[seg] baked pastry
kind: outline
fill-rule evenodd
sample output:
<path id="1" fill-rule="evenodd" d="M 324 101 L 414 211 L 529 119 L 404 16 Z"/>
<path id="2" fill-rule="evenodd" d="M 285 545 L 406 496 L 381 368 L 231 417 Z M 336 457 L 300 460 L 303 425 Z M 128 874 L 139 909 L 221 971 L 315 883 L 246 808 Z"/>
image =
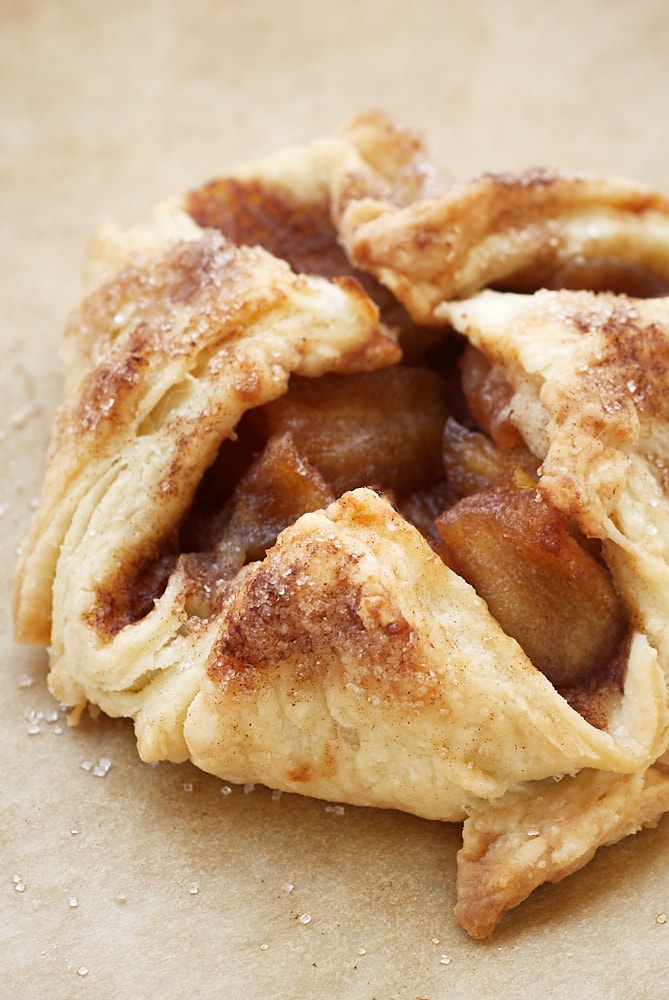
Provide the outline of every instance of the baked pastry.
<path id="1" fill-rule="evenodd" d="M 192 762 L 218 776 L 355 804 L 406 810 L 430 819 L 465 823 L 458 868 L 458 919 L 473 937 L 486 937 L 504 914 L 544 881 L 556 881 L 585 863 L 598 847 L 655 822 L 669 807 L 668 710 L 669 436 L 662 390 L 669 366 L 669 207 L 660 197 L 622 181 L 537 172 L 456 185 L 431 162 L 419 140 L 378 115 L 368 113 L 332 137 L 239 170 L 159 209 L 152 224 L 125 232 L 106 224 L 92 245 L 84 295 L 65 332 L 65 399 L 57 415 L 41 501 L 19 560 L 13 592 L 16 638 L 50 647 L 49 687 L 76 720 L 87 704 L 133 719 L 141 758 Z"/>

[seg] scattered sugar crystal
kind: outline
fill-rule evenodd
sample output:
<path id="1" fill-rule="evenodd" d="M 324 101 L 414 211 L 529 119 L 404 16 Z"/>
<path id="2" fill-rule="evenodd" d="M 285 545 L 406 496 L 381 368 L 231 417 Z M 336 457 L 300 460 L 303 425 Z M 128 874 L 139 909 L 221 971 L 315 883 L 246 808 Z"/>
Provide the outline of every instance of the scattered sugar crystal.
<path id="1" fill-rule="evenodd" d="M 78 823 L 74 822 L 70 830 L 71 835 L 77 835 L 81 832 L 79 828 Z"/>
<path id="2" fill-rule="evenodd" d="M 440 943 L 440 939 L 437 937 L 433 937 L 432 940 L 432 944 L 437 945 Z"/>
<path id="3" fill-rule="evenodd" d="M 248 782 L 250 783 L 246 783 L 243 787 L 244 794 L 247 795 L 253 792 L 255 787 L 254 783 Z"/>
<path id="4" fill-rule="evenodd" d="M 84 771 L 91 772 L 95 766 L 93 761 L 87 759 L 82 762 L 80 766 Z"/>
<path id="5" fill-rule="evenodd" d="M 76 908 L 78 905 L 78 901 L 76 897 L 72 895 L 69 900 L 69 904 L 70 908 Z"/>
<path id="6" fill-rule="evenodd" d="M 325 812 L 331 813 L 337 816 L 341 816 L 345 815 L 345 807 L 339 804 L 337 805 L 325 805 Z"/>
<path id="7" fill-rule="evenodd" d="M 295 887 L 293 883 L 289 881 L 288 881 L 283 884 L 281 888 L 286 892 L 292 892 Z"/>
<path id="8" fill-rule="evenodd" d="M 127 901 L 127 897 L 125 893 L 123 892 L 118 892 L 116 895 L 116 899 L 117 903 L 121 904 L 125 904 Z"/>
<path id="9" fill-rule="evenodd" d="M 33 735 L 39 734 L 41 730 L 41 723 L 44 719 L 44 713 L 34 708 L 29 708 L 25 710 L 24 716 L 27 722 L 27 730 L 28 734 Z"/>
<path id="10" fill-rule="evenodd" d="M 187 792 L 192 792 L 193 790 L 193 784 L 190 782 L 184 782 L 182 785 L 184 791 Z"/>
<path id="11" fill-rule="evenodd" d="M 656 918 L 656 922 L 661 925 L 666 924 L 668 919 L 666 914 L 664 913 L 660 913 Z"/>
<path id="12" fill-rule="evenodd" d="M 104 757 L 98 760 L 97 764 L 93 767 L 92 772 L 94 776 L 104 778 L 111 768 L 112 764 L 111 759 Z"/>
<path id="13" fill-rule="evenodd" d="M 34 683 L 34 679 L 31 675 L 23 673 L 18 676 L 17 680 L 17 684 L 19 688 L 26 688 L 31 687 Z"/>
<path id="14" fill-rule="evenodd" d="M 88 968 L 85 966 L 80 966 L 77 970 L 77 975 L 83 978 L 87 976 L 89 972 Z"/>
<path id="15" fill-rule="evenodd" d="M 540 836 L 540 830 L 536 828 L 528 828 L 525 835 L 529 838 L 535 838 Z"/>
<path id="16" fill-rule="evenodd" d="M 260 950 L 263 951 L 267 951 L 269 947 L 268 944 L 264 943 L 260 945 Z"/>
<path id="17" fill-rule="evenodd" d="M 271 793 L 271 797 L 272 801 L 279 801 L 281 797 L 282 793 L 281 790 L 277 789 L 273 789 Z"/>
<path id="18" fill-rule="evenodd" d="M 449 965 L 451 964 L 451 960 L 450 956 L 447 955 L 443 953 L 440 959 L 440 964 L 445 965 Z"/>
<path id="19" fill-rule="evenodd" d="M 199 888 L 198 883 L 194 882 L 190 884 L 189 892 L 190 894 L 195 895 L 199 893 Z"/>
<path id="20" fill-rule="evenodd" d="M 22 893 L 25 891 L 26 887 L 25 883 L 23 879 L 18 873 L 13 876 L 13 881 L 14 887 L 16 892 Z"/>
<path id="21" fill-rule="evenodd" d="M 298 918 L 299 922 L 306 925 L 310 923 L 312 919 L 311 915 L 308 913 L 302 913 Z"/>
<path id="22" fill-rule="evenodd" d="M 221 792 L 224 796 L 228 796 L 232 793 L 232 789 L 231 786 L 227 785 L 223 785 L 221 788 Z"/>
<path id="23" fill-rule="evenodd" d="M 356 952 L 357 955 L 361 956 L 366 955 L 367 951 L 367 949 L 363 947 L 359 947 Z"/>
<path id="24" fill-rule="evenodd" d="M 130 318 L 131 318 L 136 307 L 134 302 L 127 302 L 122 305 L 113 316 L 112 323 L 117 329 L 127 323 Z"/>

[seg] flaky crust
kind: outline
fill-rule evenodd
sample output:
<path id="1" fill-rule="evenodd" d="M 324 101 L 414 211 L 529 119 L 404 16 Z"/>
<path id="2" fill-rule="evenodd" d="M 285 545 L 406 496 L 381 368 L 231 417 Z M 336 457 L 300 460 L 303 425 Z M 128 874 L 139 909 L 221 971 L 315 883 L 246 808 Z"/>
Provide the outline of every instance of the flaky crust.
<path id="1" fill-rule="evenodd" d="M 544 881 L 555 881 L 587 862 L 597 848 L 656 820 L 669 807 L 667 671 L 669 663 L 669 411 L 662 395 L 669 375 L 669 299 L 574 291 L 502 291 L 504 281 L 551 275 L 573 259 L 608 258 L 652 271 L 660 282 L 669 277 L 669 210 L 662 198 L 623 181 L 535 171 L 518 177 L 493 175 L 459 186 L 431 163 L 420 140 L 376 114 L 366 114 L 330 138 L 246 167 L 158 209 L 152 224 L 127 231 L 104 225 L 91 246 L 83 299 L 68 324 L 64 349 L 65 398 L 56 419 L 43 494 L 17 567 L 13 599 L 17 639 L 50 647 L 50 690 L 78 716 L 87 703 L 132 720 L 143 760 L 187 760 L 229 781 L 254 782 L 337 801 L 401 809 L 435 820 L 464 821 L 463 847 L 458 859 L 458 919 L 473 937 L 487 936 L 503 914 Z M 598 540 L 630 621 L 622 684 L 607 700 L 605 724 L 594 726 L 565 699 L 498 623 L 472 586 L 447 565 L 386 497 L 365 486 L 295 520 L 262 559 L 231 569 L 220 553 L 178 552 L 179 531 L 204 476 L 246 413 L 286 393 L 290 377 L 371 372 L 396 363 L 422 333 L 413 323 L 455 331 L 477 348 L 511 388 L 508 418 L 542 464 L 536 489 L 589 538 Z"/>
<path id="2" fill-rule="evenodd" d="M 222 441 L 231 436 L 243 412 L 284 393 L 291 372 L 315 377 L 327 371 L 363 371 L 397 359 L 395 340 L 380 328 L 377 309 L 355 282 L 294 274 L 286 264 L 257 247 L 235 247 L 214 230 L 202 230 L 179 212 L 159 219 L 152 228 L 122 233 L 108 225 L 97 234 L 89 267 L 95 278 L 66 330 L 65 355 L 66 399 L 57 416 L 42 504 L 22 554 L 15 589 L 17 636 L 23 641 L 48 643 L 52 586 L 59 554 L 78 510 L 86 518 L 94 513 L 103 479 L 110 504 L 105 522 L 101 571 L 106 577 L 108 566 L 128 566 L 128 525 L 137 524 L 132 561 L 151 557 L 191 503 L 196 488 Z M 118 529 L 121 559 L 114 556 L 114 524 Z M 117 576 L 110 588 L 122 586 Z M 104 277 L 111 262 L 112 278 Z"/>
<path id="3" fill-rule="evenodd" d="M 436 311 L 442 302 L 469 296 L 486 287 L 500 285 L 512 278 L 516 288 L 527 282 L 536 287 L 549 279 L 562 264 L 582 260 L 608 259 L 647 269 L 660 278 L 669 279 L 669 200 L 624 178 L 583 175 L 562 170 L 533 169 L 519 174 L 490 173 L 466 184 L 455 184 L 441 197 L 421 197 L 400 206 L 380 196 L 373 182 L 349 201 L 346 175 L 342 175 L 339 205 L 339 226 L 348 255 L 357 265 L 375 275 L 405 304 L 416 321 L 440 324 Z M 375 176 L 374 163 L 369 163 L 363 176 Z"/>

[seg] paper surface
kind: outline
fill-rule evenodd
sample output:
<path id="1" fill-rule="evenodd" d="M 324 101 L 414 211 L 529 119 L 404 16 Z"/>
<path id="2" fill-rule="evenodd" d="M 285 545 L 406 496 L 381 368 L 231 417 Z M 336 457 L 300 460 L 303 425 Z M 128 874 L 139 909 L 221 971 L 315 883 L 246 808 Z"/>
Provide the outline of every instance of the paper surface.
<path id="1" fill-rule="evenodd" d="M 228 787 L 188 766 L 141 764 L 129 723 L 100 719 L 71 730 L 45 687 L 46 654 L 12 645 L 8 596 L 13 564 L 40 487 L 46 443 L 60 392 L 58 351 L 66 314 L 78 298 L 84 249 L 98 221 L 112 216 L 125 226 L 146 220 L 154 204 L 253 158 L 331 131 L 359 110 L 375 107 L 424 134 L 434 155 L 461 179 L 485 170 L 562 165 L 626 175 L 669 192 L 667 118 L 669 20 L 664 2 L 570 2 L 548 5 L 520 2 L 298 2 L 208 3 L 204 0 L 41 4 L 34 0 L 4 0 L 0 38 L 0 194 L 3 223 L 0 244 L 0 463 L 2 720 L 0 993 L 20 997 L 245 997 L 402 1000 L 477 997 L 642 998 L 664 996 L 669 943 L 669 822 L 600 852 L 587 868 L 556 886 L 542 887 L 482 945 L 469 941 L 452 916 L 458 828 L 388 812 L 334 806 L 259 789 Z"/>

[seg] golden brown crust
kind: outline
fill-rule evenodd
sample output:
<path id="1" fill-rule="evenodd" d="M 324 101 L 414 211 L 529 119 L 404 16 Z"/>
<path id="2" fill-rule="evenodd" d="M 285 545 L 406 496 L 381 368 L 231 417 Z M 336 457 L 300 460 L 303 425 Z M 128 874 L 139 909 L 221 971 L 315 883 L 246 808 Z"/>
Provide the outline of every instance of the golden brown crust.
<path id="1" fill-rule="evenodd" d="M 545 782 L 519 793 L 511 793 L 482 810 L 474 805 L 463 827 L 463 846 L 458 854 L 456 915 L 464 928 L 474 939 L 484 939 L 490 935 L 504 914 L 527 898 L 542 883 L 560 881 L 588 863 L 599 847 L 613 843 L 646 827 L 654 827 L 669 807 L 669 774 L 661 765 L 633 775 L 618 776 L 585 770 L 574 777 L 565 777 L 559 783 Z"/>
<path id="2" fill-rule="evenodd" d="M 43 502 L 24 549 L 15 587 L 16 636 L 23 641 L 48 643 L 50 591 L 58 552 L 76 507 L 105 474 L 125 473 L 131 452 L 145 454 L 146 480 L 143 501 L 154 512 L 150 522 L 142 525 L 140 547 L 132 553 L 133 565 L 155 558 L 188 506 L 205 469 L 211 464 L 222 440 L 231 435 L 243 412 L 284 392 L 291 371 L 311 375 L 324 371 L 368 370 L 397 359 L 395 340 L 380 328 L 377 309 L 356 282 L 344 279 L 336 283 L 294 274 L 287 265 L 258 248 L 236 248 L 213 230 L 199 230 L 184 221 L 181 234 L 174 235 L 175 221 L 157 227 L 150 252 L 133 253 L 134 233 L 128 235 L 127 257 L 115 277 L 91 288 L 69 323 L 65 346 L 67 394 L 56 421 Z M 108 240 L 115 250 L 122 237 L 114 231 L 100 234 L 94 252 L 104 256 Z M 305 340 L 302 325 L 307 312 L 314 333 Z M 145 521 L 139 508 L 133 516 Z"/>
<path id="3" fill-rule="evenodd" d="M 343 207 L 340 222 L 344 243 L 352 260 L 387 285 L 420 323 L 439 322 L 433 313 L 440 302 L 471 295 L 484 287 L 507 283 L 519 289 L 544 286 L 564 264 L 574 261 L 606 258 L 647 269 L 661 280 L 665 295 L 669 289 L 669 200 L 623 179 L 574 174 L 566 171 L 533 170 L 519 174 L 488 174 L 468 184 L 455 185 L 443 198 L 421 198 L 402 208 L 371 193 Z"/>

